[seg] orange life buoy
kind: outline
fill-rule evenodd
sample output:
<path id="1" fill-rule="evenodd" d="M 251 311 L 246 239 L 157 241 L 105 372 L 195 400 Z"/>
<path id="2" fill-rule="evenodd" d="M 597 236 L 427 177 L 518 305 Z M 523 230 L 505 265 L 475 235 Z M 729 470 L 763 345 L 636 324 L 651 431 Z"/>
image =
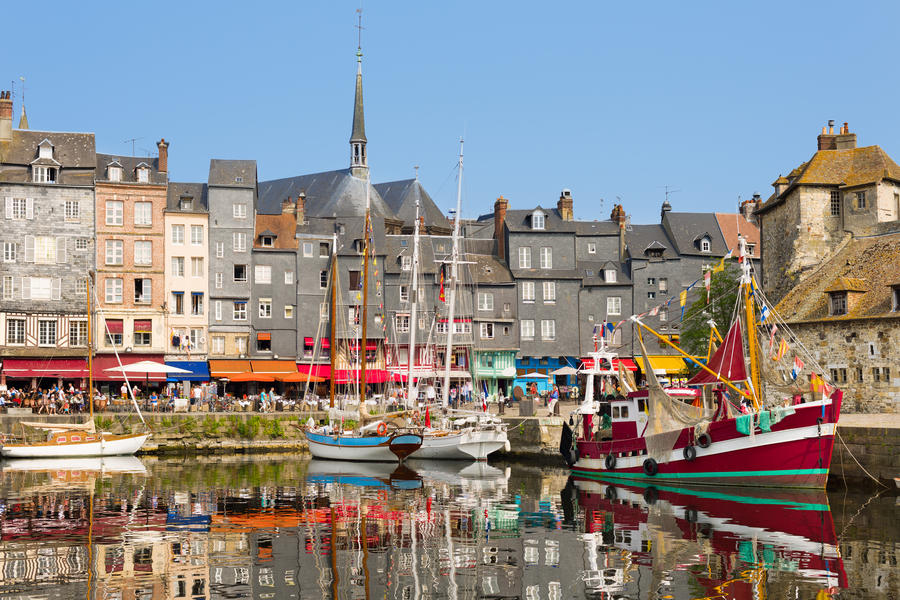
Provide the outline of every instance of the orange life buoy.
<path id="1" fill-rule="evenodd" d="M 384 490 L 379 490 L 377 494 L 377 496 L 378 500 L 383 502 L 387 500 L 388 496 L 386 491 Z"/>
<path id="2" fill-rule="evenodd" d="M 380 422 L 377 428 L 377 433 L 379 436 L 383 436 L 386 434 L 387 430 L 387 424 L 383 422 Z"/>

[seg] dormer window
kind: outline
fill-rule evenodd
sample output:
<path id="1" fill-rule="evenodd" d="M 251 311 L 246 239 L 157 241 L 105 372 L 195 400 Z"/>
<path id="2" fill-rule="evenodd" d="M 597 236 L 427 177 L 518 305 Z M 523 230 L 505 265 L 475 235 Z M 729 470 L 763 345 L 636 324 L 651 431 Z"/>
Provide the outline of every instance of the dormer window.
<path id="1" fill-rule="evenodd" d="M 401 268 L 403 271 L 407 271 L 411 270 L 412 262 L 412 256 L 401 256 Z"/>
<path id="2" fill-rule="evenodd" d="M 53 144 L 48 140 L 44 140 L 39 147 L 39 159 L 47 159 L 54 160 Z"/>
<path id="3" fill-rule="evenodd" d="M 835 316 L 846 315 L 848 311 L 847 296 L 847 291 L 837 291 L 829 293 L 830 299 L 829 305 L 830 309 L 830 315 Z"/>
<path id="4" fill-rule="evenodd" d="M 606 268 L 604 271 L 604 278 L 605 282 L 610 283 L 615 283 L 617 280 L 617 270 L 610 268 Z"/>
<path id="5" fill-rule="evenodd" d="M 703 252 L 711 252 L 711 240 L 707 237 L 703 237 L 700 241 L 700 250 Z"/>
<path id="6" fill-rule="evenodd" d="M 900 312 L 900 283 L 899 283 L 892 286 L 892 311 L 896 312 Z"/>
<path id="7" fill-rule="evenodd" d="M 646 255 L 651 258 L 662 258 L 663 256 L 664 250 L 660 248 L 650 248 L 645 251 Z"/>
<path id="8" fill-rule="evenodd" d="M 754 256 L 755 244 L 749 243 L 746 245 L 747 253 L 750 256 Z"/>
<path id="9" fill-rule="evenodd" d="M 136 168 L 137 180 L 140 183 L 149 183 L 149 168 L 145 166 L 140 166 Z"/>
<path id="10" fill-rule="evenodd" d="M 260 237 L 260 245 L 266 248 L 270 248 L 274 246 L 274 236 L 265 235 Z"/>
<path id="11" fill-rule="evenodd" d="M 191 211 L 193 207 L 193 197 L 181 197 L 179 204 L 179 209 L 183 211 Z"/>
<path id="12" fill-rule="evenodd" d="M 545 230 L 545 215 L 541 212 L 537 211 L 532 214 L 532 230 Z"/>
<path id="13" fill-rule="evenodd" d="M 107 172 L 108 180 L 112 182 L 118 182 L 122 181 L 123 171 L 123 167 L 116 165 L 109 165 L 107 168 Z"/>
<path id="14" fill-rule="evenodd" d="M 47 166 L 33 165 L 33 183 L 56 183 L 57 179 L 57 167 Z"/>

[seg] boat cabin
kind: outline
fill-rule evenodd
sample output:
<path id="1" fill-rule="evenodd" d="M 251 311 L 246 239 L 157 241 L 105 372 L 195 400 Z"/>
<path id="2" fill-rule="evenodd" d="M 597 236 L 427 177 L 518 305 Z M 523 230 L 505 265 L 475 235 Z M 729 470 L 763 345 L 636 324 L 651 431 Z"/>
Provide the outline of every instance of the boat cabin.
<path id="1" fill-rule="evenodd" d="M 627 397 L 619 397 L 612 400 L 611 405 L 612 436 L 614 440 L 621 440 L 642 437 L 647 426 L 648 420 L 648 411 L 647 406 L 648 390 L 641 390 L 627 394 Z M 687 388 L 668 388 L 664 391 L 674 399 L 679 399 L 691 404 L 700 394 L 699 390 Z"/>

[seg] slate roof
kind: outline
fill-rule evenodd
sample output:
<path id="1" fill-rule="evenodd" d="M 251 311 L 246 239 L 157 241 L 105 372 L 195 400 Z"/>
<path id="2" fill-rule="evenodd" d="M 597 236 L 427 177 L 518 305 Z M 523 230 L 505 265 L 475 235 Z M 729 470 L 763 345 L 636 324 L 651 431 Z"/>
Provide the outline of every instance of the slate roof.
<path id="1" fill-rule="evenodd" d="M 574 221 L 575 225 L 575 231 L 576 235 L 581 236 L 610 235 L 618 235 L 619 228 L 618 223 L 609 220 L 603 221 Z"/>
<path id="2" fill-rule="evenodd" d="M 252 189 L 256 187 L 257 179 L 257 164 L 255 160 L 239 160 L 211 159 L 208 180 L 209 186 L 248 188 Z"/>
<path id="3" fill-rule="evenodd" d="M 773 195 L 762 205 L 756 211 L 764 212 L 783 201 L 796 186 L 803 185 L 824 185 L 848 188 L 876 183 L 884 179 L 900 181 L 900 167 L 878 145 L 850 149 L 834 150 L 818 150 L 809 161 L 802 163 L 787 176 L 791 184 L 778 196 Z"/>
<path id="4" fill-rule="evenodd" d="M 576 231 L 576 221 L 563 221 L 556 209 L 546 209 L 540 206 L 538 206 L 532 209 L 524 210 L 519 209 L 515 210 L 507 210 L 505 218 L 506 226 L 510 232 L 529 232 L 534 231 L 531 226 L 531 216 L 537 210 L 541 210 L 545 215 L 545 225 L 543 230 L 536 230 L 545 233 L 552 233 L 559 232 L 572 233 Z"/>
<path id="5" fill-rule="evenodd" d="M 123 168 L 122 179 L 118 183 L 138 183 L 138 178 L 136 170 L 138 166 L 145 165 L 150 168 L 149 177 L 149 184 L 165 184 L 168 178 L 166 173 L 158 172 L 158 157 L 134 157 L 96 153 L 96 165 L 95 180 L 99 182 L 109 182 L 107 167 L 112 163 L 117 164 Z"/>
<path id="6" fill-rule="evenodd" d="M 412 256 L 413 250 L 413 235 L 386 235 L 385 240 L 385 273 L 402 273 L 400 256 Z M 438 270 L 438 266 L 435 261 L 434 247 L 429 236 L 420 236 L 419 261 L 419 274 L 435 274 Z"/>
<path id="7" fill-rule="evenodd" d="M 742 235 L 750 244 L 754 244 L 754 258 L 760 258 L 761 252 L 760 232 L 757 224 L 749 221 L 740 213 L 714 213 L 721 233 L 728 249 L 734 250 L 736 256 L 738 251 L 738 234 Z"/>
<path id="8" fill-rule="evenodd" d="M 577 261 L 576 266 L 581 273 L 585 286 L 626 286 L 631 285 L 631 279 L 625 269 L 625 265 L 617 261 Z M 613 268 L 616 272 L 616 282 L 609 282 L 605 280 L 603 271 L 608 268 Z M 591 275 L 587 274 L 590 271 Z"/>
<path id="9" fill-rule="evenodd" d="M 294 249 L 298 248 L 298 241 L 294 236 L 296 228 L 296 218 L 294 214 L 289 213 L 274 215 L 258 214 L 256 218 L 254 239 L 253 246 L 254 250 L 260 249 L 265 251 L 272 249 L 279 250 Z M 262 247 L 260 244 L 260 236 L 264 234 L 267 235 L 275 235 L 272 247 Z"/>
<path id="10" fill-rule="evenodd" d="M 415 206 L 417 198 L 419 202 L 419 215 L 424 217 L 424 222 L 427 227 L 438 227 L 448 230 L 452 227 L 451 222 L 440 210 L 421 184 L 417 179 L 405 180 L 375 184 L 375 188 L 397 218 L 401 219 L 408 225 L 413 226 L 416 212 Z"/>
<path id="11" fill-rule="evenodd" d="M 514 280 L 512 274 L 507 265 L 494 256 L 482 254 L 467 254 L 465 260 L 475 264 L 468 265 L 473 281 L 477 284 L 513 284 Z"/>
<path id="12" fill-rule="evenodd" d="M 900 313 L 892 311 L 891 284 L 900 280 L 900 233 L 876 237 L 853 239 L 839 252 L 808 275 L 783 298 L 776 307 L 776 311 L 788 322 L 820 321 L 824 322 L 848 320 L 856 318 L 889 318 L 900 319 Z M 836 285 L 840 288 L 848 287 L 853 288 L 863 287 L 868 290 L 852 303 L 849 315 L 829 316 L 827 291 Z"/>
<path id="13" fill-rule="evenodd" d="M 663 258 L 668 259 L 678 258 L 677 248 L 662 226 L 658 224 L 650 224 L 648 225 L 633 225 L 630 231 L 626 231 L 626 244 L 628 252 L 632 259 L 646 259 L 649 257 L 645 254 L 645 250 L 650 247 L 664 247 Z"/>
<path id="14" fill-rule="evenodd" d="M 167 192 L 167 212 L 202 213 L 208 213 L 208 189 L 206 184 L 200 183 L 169 182 Z M 191 197 L 193 200 L 191 210 L 182 210 L 180 204 L 181 197 Z"/>
<path id="15" fill-rule="evenodd" d="M 368 184 L 372 215 L 392 219 L 396 218 L 394 212 L 384 201 L 376 188 L 367 181 L 352 176 L 349 169 L 336 170 L 260 182 L 259 189 L 258 212 L 265 214 L 276 214 L 280 212 L 282 199 L 295 198 L 303 192 L 306 196 L 304 209 L 307 217 L 360 217 L 365 216 L 366 188 Z"/>
<path id="16" fill-rule="evenodd" d="M 54 144 L 54 158 L 62 165 L 57 179 L 59 184 L 86 185 L 93 185 L 93 172 L 96 167 L 95 135 L 88 133 L 49 132 L 28 130 L 12 130 L 12 142 L 0 143 L 0 182 L 30 182 L 32 178 L 30 165 L 38 156 L 38 146 L 46 138 Z"/>
<path id="17" fill-rule="evenodd" d="M 673 212 L 669 211 L 665 213 L 662 224 L 672 239 L 679 254 L 686 255 L 709 256 L 724 256 L 728 251 L 717 221 L 715 215 L 711 213 L 699 213 Z M 711 244 L 711 252 L 701 252 L 699 243 L 704 234 L 709 235 Z"/>

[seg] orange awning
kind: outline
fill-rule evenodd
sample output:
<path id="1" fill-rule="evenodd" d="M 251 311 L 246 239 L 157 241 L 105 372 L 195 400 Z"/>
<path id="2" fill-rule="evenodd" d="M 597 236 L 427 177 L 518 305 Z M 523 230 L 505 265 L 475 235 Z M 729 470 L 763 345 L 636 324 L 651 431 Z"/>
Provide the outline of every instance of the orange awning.
<path id="1" fill-rule="evenodd" d="M 294 372 L 296 373 L 279 374 L 275 376 L 276 380 L 283 382 L 300 383 L 318 383 L 327 381 L 327 378 L 311 375 L 304 373 Z"/>
<path id="2" fill-rule="evenodd" d="M 250 364 L 254 373 L 277 374 L 286 374 L 297 373 L 298 371 L 296 362 L 292 360 L 251 360 Z"/>
<path id="3" fill-rule="evenodd" d="M 233 382 L 274 382 L 275 378 L 269 374 L 249 372 L 245 372 L 241 373 L 229 374 L 226 378 Z"/>
<path id="4" fill-rule="evenodd" d="M 217 360 L 209 360 L 209 369 L 211 377 L 216 378 L 229 378 L 233 375 L 251 371 L 250 360 L 227 360 L 219 359 Z"/>

